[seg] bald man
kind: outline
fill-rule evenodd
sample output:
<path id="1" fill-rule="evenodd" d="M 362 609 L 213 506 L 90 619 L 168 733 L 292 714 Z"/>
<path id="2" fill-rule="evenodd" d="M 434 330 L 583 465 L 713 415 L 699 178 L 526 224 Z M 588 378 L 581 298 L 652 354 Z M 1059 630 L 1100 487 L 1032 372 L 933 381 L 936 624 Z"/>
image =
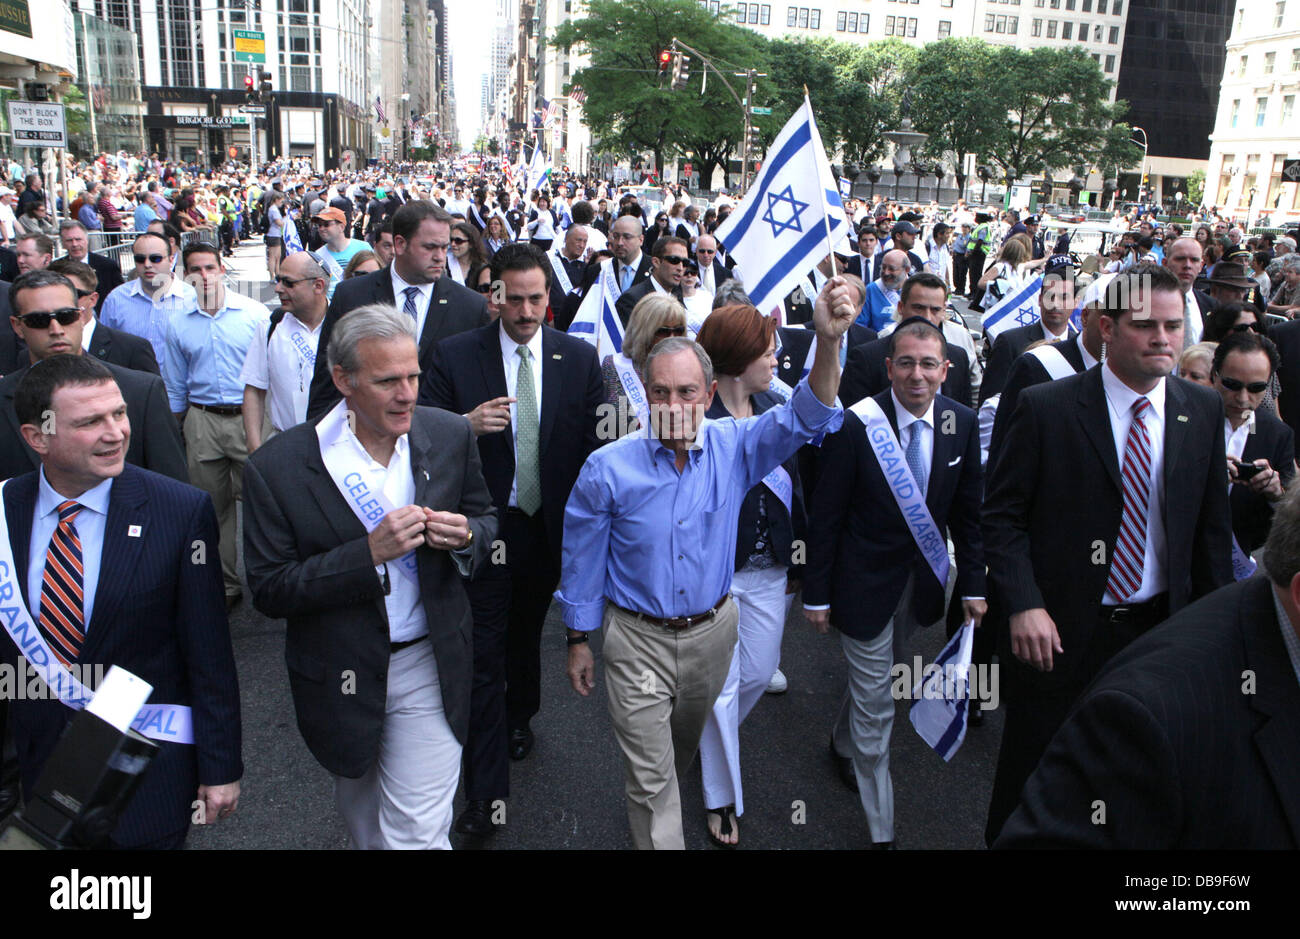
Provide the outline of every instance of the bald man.
<path id="1" fill-rule="evenodd" d="M 1202 269 L 1203 257 L 1201 245 L 1192 237 L 1178 238 L 1167 250 L 1162 264 L 1178 278 L 1184 297 L 1184 314 L 1183 349 L 1199 342 L 1204 330 L 1204 325 L 1216 302 L 1208 295 L 1194 288 L 1194 284 Z"/>

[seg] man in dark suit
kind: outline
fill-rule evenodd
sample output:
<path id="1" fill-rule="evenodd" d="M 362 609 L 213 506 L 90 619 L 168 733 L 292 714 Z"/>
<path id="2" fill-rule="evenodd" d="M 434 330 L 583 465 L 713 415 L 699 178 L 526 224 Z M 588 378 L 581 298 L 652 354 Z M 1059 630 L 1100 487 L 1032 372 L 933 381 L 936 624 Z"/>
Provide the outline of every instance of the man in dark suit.
<path id="1" fill-rule="evenodd" d="M 328 348 L 329 338 L 338 320 L 360 306 L 378 303 L 396 306 L 416 321 L 421 371 L 427 371 L 437 342 L 451 335 L 487 324 L 489 318 L 485 297 L 459 284 L 446 274 L 446 254 L 450 241 L 450 215 L 435 203 L 421 199 L 404 204 L 392 218 L 394 255 L 391 266 L 338 284 L 321 328 L 318 348 Z M 307 415 L 310 421 L 326 412 L 340 399 L 322 355 L 317 357 Z"/>
<path id="2" fill-rule="evenodd" d="M 1240 551 L 1234 550 L 1234 572 L 1239 580 L 1253 570 L 1248 556 L 1266 541 L 1276 504 L 1295 476 L 1294 434 L 1289 427 L 1260 406 L 1278 361 L 1277 349 L 1270 340 L 1253 332 L 1230 332 L 1218 345 L 1215 352 L 1212 380 L 1223 401 L 1225 412 L 1224 436 L 1231 484 L 1230 499 L 1234 537 Z M 1239 467 L 1238 462 L 1255 466 L 1257 470 L 1247 471 Z"/>
<path id="3" fill-rule="evenodd" d="M 1194 237 L 1178 238 L 1165 252 L 1162 264 L 1179 279 L 1184 298 L 1184 349 L 1200 340 L 1211 313 L 1217 305 L 1215 299 L 1195 287 L 1203 266 L 1203 254 L 1201 245 Z"/>
<path id="4" fill-rule="evenodd" d="M 979 399 L 981 404 L 990 397 L 1001 392 L 1012 364 L 1031 343 L 1043 340 L 1050 342 L 1067 342 L 1078 334 L 1068 323 L 1075 305 L 1073 269 L 1067 256 L 1056 264 L 1048 263 L 1043 275 L 1043 283 L 1039 298 L 1040 320 L 1036 323 L 1004 330 L 992 342 L 979 391 Z"/>
<path id="5" fill-rule="evenodd" d="M 97 323 L 95 316 L 98 300 L 96 273 L 91 266 L 65 256 L 51 263 L 47 269 L 63 275 L 72 281 L 77 291 L 78 305 L 82 312 L 82 348 L 98 358 L 117 366 L 161 375 L 152 345 L 147 339 Z"/>
<path id="6" fill-rule="evenodd" d="M 0 376 L 7 375 L 19 368 L 28 361 L 26 346 L 10 324 L 10 309 L 8 295 L 11 282 L 0 280 Z"/>
<path id="7" fill-rule="evenodd" d="M 3 506 L 13 564 L 5 566 L 3 595 L 20 597 L 51 654 L 63 668 L 75 665 L 93 684 L 96 667 L 120 666 L 154 686 L 150 702 L 189 708 L 194 741 L 182 743 L 145 723 L 140 729 L 159 743 L 159 750 L 108 840 L 112 847 L 180 848 L 199 800 L 201 817 L 212 823 L 236 810 L 241 773 L 239 693 L 217 564 L 195 562 L 196 551 L 215 552 L 218 535 L 215 513 L 206 494 L 125 462 L 131 430 L 126 404 L 107 366 L 91 357 L 60 355 L 28 369 L 17 391 L 16 405 L 25 443 L 40 455 L 41 468 L 5 483 Z M 14 732 L 24 789 L 29 796 L 74 711 L 60 701 L 19 696 L 12 704 Z M 21 654 L 6 638 L 4 660 L 13 667 Z M 40 304 L 56 287 L 29 290 Z"/>
<path id="8" fill-rule="evenodd" d="M 777 378 L 793 388 L 811 367 L 810 351 L 816 333 L 809 322 L 803 326 L 787 326 L 778 329 Z M 877 337 L 874 330 L 855 324 L 851 325 L 845 336 L 843 350 L 845 358 L 853 348 L 874 341 Z"/>
<path id="9" fill-rule="evenodd" d="M 0 407 L 5 413 L 0 425 L 0 479 L 15 477 L 39 467 L 39 456 L 25 443 L 14 407 L 15 390 L 30 364 L 58 354 L 83 355 L 81 311 L 76 306 L 76 287 L 63 275 L 48 271 L 35 271 L 21 276 L 11 289 L 11 304 L 16 312 L 9 321 L 17 334 L 26 341 L 29 363 L 0 379 Z M 105 363 L 125 398 L 132 429 L 126 456 L 128 462 L 186 483 L 189 479 L 177 424 L 169 409 L 164 382 L 158 376 Z M 30 314 L 75 310 L 67 324 L 52 316 L 39 327 L 35 322 L 47 318 Z"/>
<path id="10" fill-rule="evenodd" d="M 999 637 L 1007 715 L 985 837 L 991 844 L 1017 802 L 1022 787 L 1077 696 L 1113 654 L 1174 611 L 1231 581 L 1231 532 L 1225 467 L 1222 401 L 1211 390 L 1170 376 L 1182 346 L 1183 298 L 1177 278 L 1160 266 L 1142 265 L 1116 278 L 1116 289 L 1105 291 L 1100 327 L 1109 352 L 1104 366 L 1022 392 L 1000 456 L 990 466 L 982 524 L 990 579 L 1009 617 L 1009 630 Z M 1060 496 L 1062 480 L 1075 481 L 1067 499 Z"/>
<path id="11" fill-rule="evenodd" d="M 673 236 L 666 236 L 656 240 L 652 248 L 651 276 L 623 291 L 616 302 L 615 307 L 624 329 L 628 327 L 633 309 L 639 300 L 653 293 L 669 294 L 682 302 L 681 281 L 688 256 L 688 245 L 684 239 Z"/>
<path id="12" fill-rule="evenodd" d="M 1264 553 L 1265 573 L 1217 591 L 1132 643 L 1109 663 L 1067 718 L 1024 788 L 1018 807 L 1004 827 L 996 848 L 1188 850 L 1300 849 L 1300 661 L 1300 495 L 1293 491 L 1279 505 Z M 1105 808 L 1104 825 L 1097 821 L 1098 804 Z"/>
<path id="13" fill-rule="evenodd" d="M 474 680 L 465 770 L 465 791 L 469 804 L 457 823 L 457 831 L 478 836 L 494 833 L 492 803 L 509 795 L 507 754 L 516 760 L 526 757 L 535 741 L 529 724 L 540 708 L 540 644 L 542 628 L 560 572 L 564 507 L 587 455 L 597 447 L 598 410 L 604 399 L 601 368 L 592 345 L 543 326 L 549 269 L 547 256 L 532 244 L 516 243 L 503 247 L 491 260 L 492 280 L 503 285 L 502 313 L 497 323 L 444 340 L 435 350 L 434 363 L 423 382 L 420 403 L 467 415 L 476 435 L 485 480 L 498 513 L 498 530 L 504 545 L 504 562 L 488 566 L 468 586 L 474 617 Z M 519 350 L 528 349 L 527 372 Z"/>
<path id="14" fill-rule="evenodd" d="M 876 230 L 868 220 L 858 229 L 858 253 L 847 262 L 846 271 L 860 278 L 864 284 L 869 284 L 880 278 L 880 254 L 877 250 L 879 243 Z"/>
<path id="15" fill-rule="evenodd" d="M 699 286 L 712 294 L 716 294 L 718 286 L 733 276 L 732 272 L 718 257 L 718 242 L 713 234 L 701 233 L 696 240 L 696 261 L 699 266 Z"/>
<path id="16" fill-rule="evenodd" d="M 587 244 L 587 227 L 574 223 L 564 234 L 561 245 L 546 253 L 550 273 L 549 302 L 555 328 L 562 331 L 568 328 L 577 309 L 569 305 L 569 298 L 583 281 L 587 266 L 583 259 Z M 565 277 L 559 276 L 562 270 Z"/>
<path id="17" fill-rule="evenodd" d="M 60 224 L 60 241 L 70 259 L 88 264 L 94 269 L 97 277 L 96 290 L 98 296 L 95 308 L 98 314 L 105 299 L 112 290 L 124 283 L 121 267 L 117 261 L 89 251 L 88 235 L 84 225 L 74 219 L 65 219 Z"/>
<path id="18" fill-rule="evenodd" d="M 244 479 L 245 568 L 256 608 L 269 617 L 287 619 L 286 659 L 299 727 L 311 752 L 335 778 L 336 798 L 355 847 L 363 849 L 446 848 L 468 719 L 471 677 L 472 618 L 463 582 L 487 561 L 498 528 L 469 423 L 461 416 L 415 406 L 421 374 L 412 317 L 376 303 L 351 312 L 340 321 L 327 350 L 330 371 L 342 400 L 318 421 L 300 424 L 264 443 L 247 461 Z"/>
<path id="19" fill-rule="evenodd" d="M 890 695 L 891 667 L 902 657 L 910 631 L 943 618 L 949 565 L 945 537 L 950 529 L 957 554 L 956 596 L 961 598 L 965 619 L 979 623 L 986 609 L 979 513 L 981 482 L 978 423 L 971 408 L 938 394 L 948 359 L 944 334 L 924 316 L 905 319 L 888 339 L 890 387 L 846 412 L 843 430 L 826 438 L 810 521 L 808 562 L 804 583 L 804 615 L 824 634 L 832 624 L 839 630 L 849 669 L 849 688 L 832 734 L 832 750 L 839 759 L 850 756 L 873 843 L 887 848 L 894 840 L 892 783 L 889 774 L 889 740 L 895 703 Z M 911 499 L 929 513 L 935 530 L 918 542 L 899 502 Z M 898 477 L 887 474 L 881 460 L 901 466 Z"/>
<path id="20" fill-rule="evenodd" d="M 1280 418 L 1295 432 L 1300 428 L 1300 318 L 1270 327 L 1267 334 L 1277 347 L 1280 357 L 1280 363 L 1277 370 L 1281 393 L 1277 403 Z"/>
<path id="21" fill-rule="evenodd" d="M 624 215 L 616 219 L 608 232 L 608 246 L 613 258 L 608 263 L 613 265 L 612 274 L 619 290 L 624 292 L 648 279 L 651 272 L 651 260 L 642 250 L 644 230 L 638 218 Z M 570 322 L 588 293 L 599 278 L 606 262 L 599 264 L 588 264 L 580 287 L 569 299 L 569 310 L 565 312 Z"/>

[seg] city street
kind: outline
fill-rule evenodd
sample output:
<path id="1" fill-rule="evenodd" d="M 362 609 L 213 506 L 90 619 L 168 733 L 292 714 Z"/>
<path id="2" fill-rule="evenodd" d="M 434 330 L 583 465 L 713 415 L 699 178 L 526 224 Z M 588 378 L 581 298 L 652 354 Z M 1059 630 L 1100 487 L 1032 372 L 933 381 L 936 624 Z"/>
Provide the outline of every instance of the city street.
<path id="1" fill-rule="evenodd" d="M 870 839 L 857 797 L 842 785 L 828 756 L 828 736 L 845 687 L 846 670 L 837 635 L 818 636 L 794 606 L 787 622 L 781 667 L 791 684 L 786 695 L 764 697 L 740 731 L 747 812 L 739 823 L 744 848 L 851 849 L 869 847 Z M 513 764 L 505 827 L 487 843 L 494 848 L 631 848 L 625 813 L 622 766 L 607 710 L 599 640 L 595 641 L 598 686 L 588 700 L 573 692 L 564 673 L 566 650 L 558 607 L 552 604 L 543 639 L 543 704 L 532 725 L 538 744 L 526 760 Z M 247 594 L 230 621 L 242 689 L 245 774 L 238 813 L 210 829 L 194 827 L 188 843 L 191 848 L 346 848 L 346 830 L 335 808 L 331 780 L 310 754 L 297 731 L 284 662 L 284 621 L 268 619 L 252 609 Z M 951 764 L 945 764 L 916 734 L 907 718 L 908 701 L 898 703 L 891 751 L 899 849 L 974 849 L 983 847 L 983 829 L 1002 723 L 1000 711 L 971 732 Z M 683 809 L 687 847 L 707 848 L 698 761 L 683 777 Z M 227 262 L 231 278 L 270 295 L 260 245 L 245 245 Z M 913 650 L 930 662 L 945 642 L 940 626 L 916 636 Z M 455 847 L 470 847 L 462 836 L 452 834 Z"/>

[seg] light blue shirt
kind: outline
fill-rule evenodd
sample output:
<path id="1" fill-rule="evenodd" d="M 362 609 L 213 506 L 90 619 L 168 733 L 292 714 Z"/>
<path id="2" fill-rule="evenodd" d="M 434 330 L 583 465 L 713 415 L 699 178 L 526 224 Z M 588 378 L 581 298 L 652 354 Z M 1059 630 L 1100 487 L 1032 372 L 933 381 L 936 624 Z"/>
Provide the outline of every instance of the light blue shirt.
<path id="1" fill-rule="evenodd" d="M 166 334 L 168 324 L 173 315 L 197 309 L 197 296 L 194 288 L 179 278 L 174 277 L 167 289 L 153 298 L 144 293 L 140 279 L 134 278 L 111 291 L 105 301 L 99 316 L 100 322 L 112 328 L 120 329 L 148 340 L 153 346 L 156 359 L 161 367 L 166 359 Z"/>
<path id="2" fill-rule="evenodd" d="M 90 625 L 99 574 L 108 506 L 113 479 L 109 477 L 74 500 L 84 507 L 73 521 L 82 548 L 83 623 Z M 29 608 L 34 620 L 39 620 L 41 591 L 46 557 L 53 536 L 58 526 L 58 506 L 68 499 L 54 490 L 47 481 L 43 467 L 39 472 L 39 491 L 32 522 L 29 546 L 28 590 Z"/>
<path id="3" fill-rule="evenodd" d="M 167 331 L 167 354 L 162 369 L 171 409 L 175 413 L 184 412 L 190 403 L 231 406 L 242 404 L 244 383 L 241 378 L 245 357 L 254 337 L 263 342 L 270 315 L 264 304 L 226 289 L 223 306 L 211 316 L 197 308 L 172 318 Z"/>
<path id="4" fill-rule="evenodd" d="M 135 208 L 133 215 L 134 230 L 138 232 L 142 232 L 146 230 L 151 221 L 160 219 L 158 213 L 146 203 L 142 203 Z"/>
<path id="5" fill-rule="evenodd" d="M 702 421 L 684 470 L 677 472 L 673 453 L 656 438 L 629 435 L 590 454 L 570 495 L 565 514 L 562 578 L 556 594 L 567 627 L 586 632 L 600 627 L 606 599 L 626 609 L 660 618 L 704 613 L 730 590 L 734 566 L 739 512 L 746 493 L 779 464 L 820 433 L 838 431 L 843 421 L 842 408 L 822 405 L 803 379 L 788 403 L 749 418 Z"/>
<path id="6" fill-rule="evenodd" d="M 78 214 L 78 220 L 89 230 L 102 230 L 102 220 L 99 216 L 93 203 L 84 203 Z"/>

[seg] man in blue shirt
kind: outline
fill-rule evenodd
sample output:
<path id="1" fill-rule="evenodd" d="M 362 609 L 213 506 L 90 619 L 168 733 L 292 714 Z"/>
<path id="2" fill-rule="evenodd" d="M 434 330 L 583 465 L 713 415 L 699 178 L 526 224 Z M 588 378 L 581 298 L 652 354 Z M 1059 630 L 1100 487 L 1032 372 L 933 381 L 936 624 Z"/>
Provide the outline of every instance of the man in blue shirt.
<path id="1" fill-rule="evenodd" d="M 142 200 L 133 213 L 133 226 L 135 231 L 142 232 L 147 230 L 150 222 L 160 218 L 156 208 L 156 197 L 154 193 L 147 191 L 143 194 Z"/>
<path id="2" fill-rule="evenodd" d="M 153 345 L 157 362 L 162 366 L 166 359 L 166 338 L 167 326 L 174 315 L 191 311 L 198 306 L 195 289 L 173 273 L 169 241 L 160 234 L 146 233 L 135 236 L 133 247 L 136 277 L 112 290 L 102 305 L 99 317 L 100 323 L 146 339 Z"/>
<path id="3" fill-rule="evenodd" d="M 723 686 L 737 642 L 737 609 L 730 597 L 739 511 L 746 492 L 817 435 L 838 430 L 844 417 L 837 401 L 840 339 L 858 313 L 856 298 L 842 276 L 828 280 L 815 302 L 814 321 L 819 339 L 813 368 L 786 405 L 742 421 L 703 419 L 716 391 L 710 359 L 698 345 L 683 338 L 669 338 L 657 344 L 643 367 L 652 428 L 595 450 L 587 460 L 567 502 L 559 600 L 569 635 L 568 675 L 575 690 L 586 697 L 594 685 L 594 661 L 586 638 L 600 625 L 606 626 L 604 656 L 611 715 L 624 758 L 629 820 L 636 848 L 684 848 L 677 773 L 693 760 L 707 716 Z"/>

